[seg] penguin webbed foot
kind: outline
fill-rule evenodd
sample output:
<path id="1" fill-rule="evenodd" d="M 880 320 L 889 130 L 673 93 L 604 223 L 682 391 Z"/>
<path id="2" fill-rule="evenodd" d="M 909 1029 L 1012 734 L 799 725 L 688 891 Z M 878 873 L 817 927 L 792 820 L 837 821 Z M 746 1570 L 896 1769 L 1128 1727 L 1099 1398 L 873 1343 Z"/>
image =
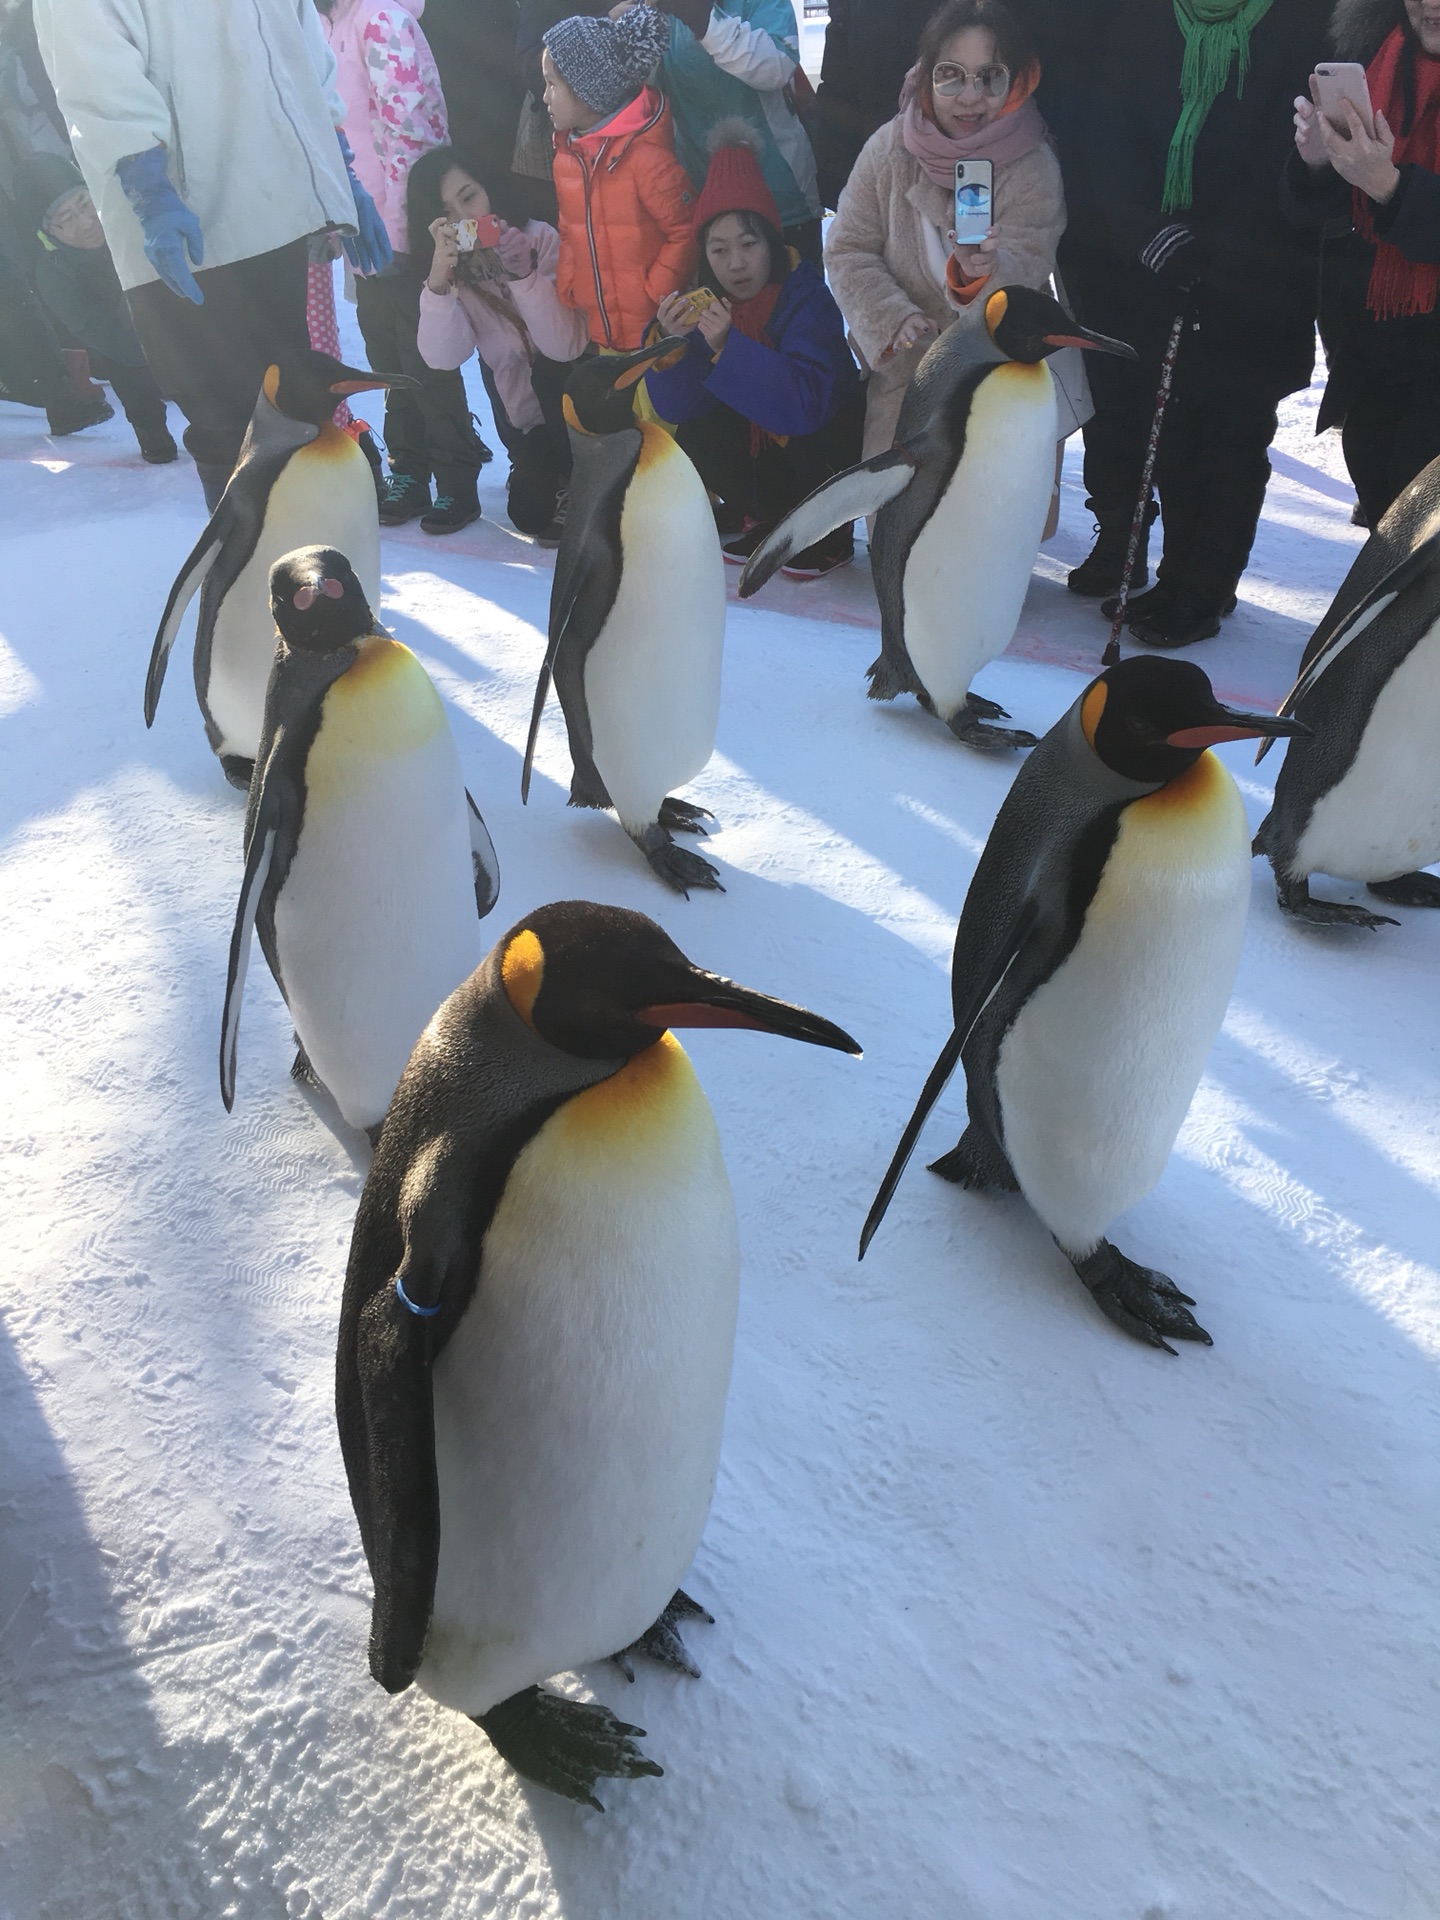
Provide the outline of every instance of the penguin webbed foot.
<path id="1" fill-rule="evenodd" d="M 613 1662 L 631 1683 L 635 1676 L 630 1657 L 645 1657 L 691 1678 L 701 1678 L 701 1670 L 681 1639 L 678 1630 L 680 1623 L 689 1619 L 698 1619 L 708 1624 L 714 1624 L 714 1615 L 682 1591 L 678 1589 L 655 1623 L 633 1643 L 611 1656 Z"/>
<path id="2" fill-rule="evenodd" d="M 217 755 L 223 773 L 228 783 L 239 791 L 248 793 L 251 784 L 255 763 L 253 759 L 227 754 Z"/>
<path id="3" fill-rule="evenodd" d="M 725 891 L 714 866 L 697 854 L 674 843 L 667 828 L 658 821 L 632 837 L 659 878 L 672 888 L 688 898 L 691 889 Z"/>
<path id="4" fill-rule="evenodd" d="M 296 1054 L 290 1070 L 291 1076 L 297 1083 L 317 1091 L 324 1091 L 322 1084 L 309 1059 L 297 1033 L 295 1036 Z"/>
<path id="5" fill-rule="evenodd" d="M 659 811 L 658 824 L 669 832 L 684 832 L 706 837 L 707 829 L 701 822 L 715 818 L 712 812 L 702 807 L 671 796 L 663 801 Z"/>
<path id="6" fill-rule="evenodd" d="M 1414 908 L 1440 908 L 1440 878 L 1419 870 L 1387 880 L 1368 883 L 1367 892 L 1392 904 Z"/>
<path id="7" fill-rule="evenodd" d="M 1348 925 L 1375 931 L 1385 925 L 1400 925 L 1393 917 L 1375 914 L 1357 905 L 1315 899 L 1309 892 L 1308 878 L 1293 880 L 1277 875 L 1277 897 L 1281 910 L 1291 917 L 1319 926 Z M 1382 898 L 1394 897 L 1381 894 Z"/>
<path id="8" fill-rule="evenodd" d="M 1009 717 L 994 703 L 967 692 L 965 705 L 945 723 L 952 734 L 960 743 L 979 751 L 994 752 L 1028 749 L 1038 744 L 1038 737 L 1026 730 L 997 727 L 989 722 L 994 716 Z"/>
<path id="9" fill-rule="evenodd" d="M 973 1191 L 996 1190 L 1014 1192 L 1019 1190 L 1019 1184 L 1008 1161 L 999 1146 L 973 1124 L 968 1127 L 955 1148 L 929 1165 L 929 1170 L 954 1183 Z"/>
<path id="10" fill-rule="evenodd" d="M 573 1701 L 532 1685 L 474 1718 L 503 1758 L 517 1773 L 550 1791 L 601 1811 L 605 1810 L 593 1791 L 600 1777 L 626 1779 L 663 1776 L 663 1768 L 643 1754 L 635 1743 L 646 1730 L 623 1722 L 602 1704 Z"/>
<path id="11" fill-rule="evenodd" d="M 1196 1303 L 1165 1275 L 1132 1261 L 1104 1238 L 1088 1256 L 1065 1255 L 1100 1308 L 1115 1325 L 1136 1340 L 1176 1356 L 1164 1335 L 1213 1346 L 1212 1337 L 1200 1326 L 1188 1309 Z"/>

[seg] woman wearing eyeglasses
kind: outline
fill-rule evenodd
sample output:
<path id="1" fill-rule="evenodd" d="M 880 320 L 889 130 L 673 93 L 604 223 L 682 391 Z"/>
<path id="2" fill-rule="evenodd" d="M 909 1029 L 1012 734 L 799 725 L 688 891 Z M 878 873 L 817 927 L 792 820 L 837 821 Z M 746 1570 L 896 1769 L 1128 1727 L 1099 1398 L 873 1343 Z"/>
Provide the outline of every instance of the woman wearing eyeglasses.
<path id="1" fill-rule="evenodd" d="M 901 111 L 868 140 L 841 195 L 825 248 L 826 266 L 838 303 L 872 373 L 868 387 L 864 456 L 869 457 L 890 447 L 906 389 L 924 352 L 941 331 L 967 314 L 987 285 L 1047 285 L 1066 216 L 1060 168 L 1032 95 L 1041 71 L 1029 34 L 1001 0 L 952 0 L 930 19 L 902 95 Z M 953 243 L 955 162 L 988 158 L 994 167 L 993 224 L 987 239 L 975 246 Z"/>

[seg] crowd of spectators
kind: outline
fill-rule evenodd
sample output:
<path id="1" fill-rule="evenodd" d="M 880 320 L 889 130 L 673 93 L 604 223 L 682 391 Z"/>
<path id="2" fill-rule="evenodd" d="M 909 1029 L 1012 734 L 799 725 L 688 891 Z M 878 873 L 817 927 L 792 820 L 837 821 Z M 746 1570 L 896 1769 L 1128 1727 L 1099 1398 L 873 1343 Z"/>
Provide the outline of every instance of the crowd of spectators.
<path id="1" fill-rule="evenodd" d="M 506 507 L 517 530 L 552 544 L 563 530 L 570 454 L 561 401 L 570 363 L 666 334 L 687 344 L 647 379 L 636 406 L 674 431 L 706 479 L 727 555 L 740 560 L 813 485 L 891 444 L 905 391 L 928 346 L 948 328 L 982 326 L 987 288 L 1048 285 L 1085 325 L 1136 347 L 1136 361 L 1056 356 L 1060 439 L 1079 429 L 1095 544 L 1068 584 L 1106 606 L 1119 587 L 1167 349 L 1179 346 L 1145 526 L 1164 525 L 1155 582 L 1127 611 L 1137 637 L 1162 648 L 1207 638 L 1233 608 L 1264 500 L 1279 402 L 1311 379 L 1317 319 L 1329 369 L 1320 427 L 1339 426 L 1362 517 L 1371 526 L 1440 447 L 1440 0 L 837 0 L 832 0 L 818 93 L 804 74 L 792 0 L 207 0 L 0 0 L 0 396 L 43 408 L 53 434 L 109 417 L 108 383 L 151 462 L 175 458 L 164 401 L 176 403 L 209 502 L 224 488 L 268 357 L 283 344 L 334 346 L 333 259 L 341 247 L 370 364 L 416 382 L 386 396 L 380 515 L 444 534 L 479 516 L 480 440 L 458 369 L 475 353 L 510 467 Z M 993 225 L 982 239 L 954 238 L 955 161 L 993 164 Z M 1359 63 L 1365 80 L 1351 103 L 1323 110 L 1313 71 L 1325 59 Z M 801 574 L 844 564 L 853 543 L 841 533 L 802 558 Z"/>

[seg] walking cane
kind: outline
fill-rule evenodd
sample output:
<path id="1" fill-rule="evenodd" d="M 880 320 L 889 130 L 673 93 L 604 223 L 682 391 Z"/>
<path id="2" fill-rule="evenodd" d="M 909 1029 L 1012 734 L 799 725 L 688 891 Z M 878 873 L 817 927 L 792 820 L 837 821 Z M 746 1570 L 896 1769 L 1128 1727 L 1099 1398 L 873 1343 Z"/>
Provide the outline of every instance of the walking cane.
<path id="1" fill-rule="evenodd" d="M 1102 667 L 1116 665 L 1121 659 L 1119 636 L 1124 625 L 1135 565 L 1148 506 L 1161 429 L 1172 387 L 1179 346 L 1187 315 L 1183 308 L 1175 316 L 1167 344 L 1143 467 L 1142 477 L 1131 526 L 1115 614 L 1110 635 L 1102 657 Z"/>

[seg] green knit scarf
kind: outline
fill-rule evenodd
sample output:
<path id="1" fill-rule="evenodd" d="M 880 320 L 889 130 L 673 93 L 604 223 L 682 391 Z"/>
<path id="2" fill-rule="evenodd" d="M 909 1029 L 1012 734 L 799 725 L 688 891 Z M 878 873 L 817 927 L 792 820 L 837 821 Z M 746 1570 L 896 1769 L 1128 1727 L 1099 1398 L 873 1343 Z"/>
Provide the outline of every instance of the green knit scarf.
<path id="1" fill-rule="evenodd" d="M 1232 63 L 1238 62 L 1237 97 L 1241 96 L 1248 66 L 1250 33 L 1269 10 L 1273 0 L 1173 0 L 1175 15 L 1186 44 L 1181 79 L 1182 106 L 1167 156 L 1162 211 L 1187 211 L 1193 198 L 1193 162 L 1197 140 L 1213 104 L 1227 85 Z"/>

